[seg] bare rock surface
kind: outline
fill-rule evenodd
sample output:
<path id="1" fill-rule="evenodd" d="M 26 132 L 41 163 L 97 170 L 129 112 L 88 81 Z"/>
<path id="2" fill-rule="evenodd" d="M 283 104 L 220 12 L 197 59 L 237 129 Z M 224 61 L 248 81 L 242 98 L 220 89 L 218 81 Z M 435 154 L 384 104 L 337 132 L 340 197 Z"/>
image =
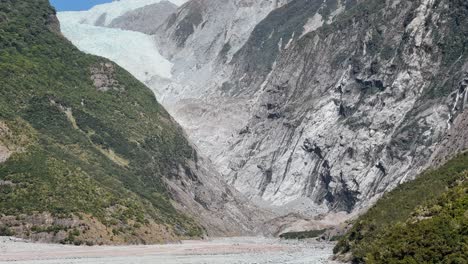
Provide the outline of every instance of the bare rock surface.
<path id="1" fill-rule="evenodd" d="M 4 146 L 0 145 L 0 163 L 5 162 L 11 155 L 11 151 L 10 153 L 9 149 Z"/>
<path id="2" fill-rule="evenodd" d="M 217 173 L 215 169 L 211 167 L 209 162 L 199 157 L 196 163 L 192 162 L 185 167 L 181 167 L 178 171 L 174 171 L 175 177 L 166 180 L 167 185 L 172 197 L 176 203 L 173 205 L 178 209 L 191 215 L 202 225 L 206 228 L 208 235 L 213 237 L 220 236 L 261 235 L 267 235 L 271 234 L 264 224 L 266 221 L 278 216 L 271 210 L 260 208 L 247 199 L 233 187 L 226 184 L 221 175 Z"/>
<path id="3" fill-rule="evenodd" d="M 110 63 L 99 63 L 101 64 L 95 66 L 90 69 L 91 73 L 91 79 L 93 83 L 97 90 L 102 91 L 107 91 L 111 89 L 118 90 L 120 89 L 118 81 L 116 80 L 114 75 L 115 73 L 115 67 L 112 63 L 108 62 Z"/>
<path id="4" fill-rule="evenodd" d="M 128 12 L 118 17 L 112 21 L 109 25 L 109 27 L 118 28 L 126 30 L 136 31 L 141 32 L 147 34 L 153 34 L 160 25 L 172 14 L 177 11 L 177 5 L 174 4 L 168 1 L 161 1 L 161 2 L 142 7 Z"/>
<path id="5" fill-rule="evenodd" d="M 11 153 L 11 151 L 2 143 L 2 139 L 10 134 L 10 130 L 6 124 L 2 122 L 0 122 L 0 163 L 4 162 L 10 157 Z"/>
<path id="6" fill-rule="evenodd" d="M 205 1 L 192 1 L 184 6 L 157 31 L 157 41 L 163 52 L 174 64 L 174 83 L 156 91 L 163 103 L 187 130 L 190 137 L 213 162 L 229 183 L 251 199 L 296 211 L 306 208 L 310 216 L 335 211 L 353 212 L 369 206 L 384 193 L 411 179 L 430 166 L 433 154 L 440 146 L 447 155 L 464 150 L 463 114 L 466 100 L 465 77 L 466 51 L 445 45 L 444 38 L 458 38 L 465 28 L 457 28 L 456 17 L 465 9 L 452 3 L 428 0 L 414 1 L 319 1 L 301 0 L 288 3 L 280 8 L 260 8 L 268 5 L 267 1 L 244 1 L 227 3 Z M 452 139 L 444 147 L 439 145 L 449 132 Z M 243 23 L 251 26 L 241 30 L 235 27 Z M 228 13 L 235 14 L 226 19 L 217 18 Z M 228 28 L 212 21 L 228 22 Z M 302 203 L 305 198 L 311 200 L 309 205 Z"/>

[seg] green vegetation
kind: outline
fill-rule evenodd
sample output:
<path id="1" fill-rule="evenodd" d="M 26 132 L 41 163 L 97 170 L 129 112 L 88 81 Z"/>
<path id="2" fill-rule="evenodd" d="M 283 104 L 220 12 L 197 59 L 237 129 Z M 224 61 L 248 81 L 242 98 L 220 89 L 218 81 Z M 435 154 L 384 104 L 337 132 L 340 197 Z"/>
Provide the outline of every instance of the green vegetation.
<path id="1" fill-rule="evenodd" d="M 314 230 L 298 232 L 291 232 L 285 233 L 280 235 L 280 238 L 289 239 L 301 239 L 314 238 L 318 237 L 327 231 L 325 230 L 327 229 L 323 229 L 319 230 Z"/>
<path id="2" fill-rule="evenodd" d="M 84 214 L 90 215 L 108 226 L 125 226 L 133 221 L 145 225 L 150 220 L 169 227 L 169 231 L 181 236 L 201 236 L 204 230 L 191 219 L 173 208 L 163 178 L 172 176 L 177 168 L 184 165 L 186 160 L 195 158 L 195 153 L 185 138 L 182 131 L 155 99 L 151 91 L 124 70 L 113 64 L 115 71 L 112 76 L 119 84 L 119 89 L 111 89 L 106 92 L 98 91 L 91 80 L 91 69 L 110 62 L 102 58 L 83 54 L 56 32 L 55 13 L 46 0 L 28 1 L 5 0 L 0 3 L 0 87 L 0 125 L 4 124 L 11 133 L 0 135 L 0 144 L 8 147 L 14 154 L 5 162 L 0 164 L 0 181 L 7 181 L 13 184 L 0 185 L 0 215 L 30 215 L 47 211 L 59 219 Z"/>
<path id="3" fill-rule="evenodd" d="M 0 236 L 13 236 L 14 234 L 14 233 L 9 227 L 5 226 L 0 226 Z"/>
<path id="4" fill-rule="evenodd" d="M 464 153 L 450 161 L 442 167 L 424 173 L 415 180 L 404 184 L 387 194 L 380 200 L 366 213 L 358 218 L 351 229 L 345 237 L 341 239 L 335 249 L 335 253 L 343 254 L 351 253 L 353 262 L 358 263 L 464 263 L 468 257 L 468 153 Z"/>

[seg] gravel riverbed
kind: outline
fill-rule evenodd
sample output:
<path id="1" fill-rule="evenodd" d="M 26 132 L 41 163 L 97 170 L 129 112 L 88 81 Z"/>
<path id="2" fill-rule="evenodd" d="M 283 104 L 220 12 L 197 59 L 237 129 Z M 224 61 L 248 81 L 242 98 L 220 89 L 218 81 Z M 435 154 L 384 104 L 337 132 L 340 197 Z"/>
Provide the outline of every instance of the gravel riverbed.
<path id="1" fill-rule="evenodd" d="M 219 238 L 202 241 L 184 241 L 178 244 L 138 246 L 96 246 L 90 247 L 32 243 L 6 237 L 0 237 L 0 263 L 31 264 L 135 264 L 252 264 L 274 263 L 283 264 L 297 264 L 334 263 L 331 259 L 333 244 L 313 241 L 287 241 L 276 239 L 251 237 L 233 238 Z"/>

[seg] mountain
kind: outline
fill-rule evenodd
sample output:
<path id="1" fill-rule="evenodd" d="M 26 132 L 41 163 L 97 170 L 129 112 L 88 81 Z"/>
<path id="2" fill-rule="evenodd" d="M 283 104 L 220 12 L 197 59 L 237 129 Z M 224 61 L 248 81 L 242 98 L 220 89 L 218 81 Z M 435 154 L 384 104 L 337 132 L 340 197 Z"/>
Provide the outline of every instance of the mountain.
<path id="1" fill-rule="evenodd" d="M 252 234 L 264 218 L 269 215 L 251 204 L 232 188 L 225 184 L 209 162 L 198 154 L 198 150 L 187 140 L 183 130 L 157 101 L 150 90 L 126 71 L 111 61 L 81 52 L 61 35 L 60 24 L 47 0 L 27 1 L 7 0 L 0 2 L 0 150 L 0 235 L 10 235 L 39 241 L 81 244 L 129 244 L 174 241 L 184 238 L 199 238 L 207 235 L 233 235 Z"/>
<path id="2" fill-rule="evenodd" d="M 262 206 L 274 206 L 277 211 L 297 213 L 318 219 L 330 216 L 337 221 L 344 220 L 336 213 L 344 212 L 350 216 L 368 208 L 386 193 L 403 183 L 413 180 L 423 171 L 443 164 L 468 147 L 466 105 L 468 101 L 467 5 L 464 1 L 402 0 L 373 1 L 369 0 L 294 0 L 290 1 L 236 0 L 232 1 L 192 0 L 181 6 L 151 33 L 157 52 L 172 63 L 170 78 L 162 78 L 156 74 L 145 80 L 161 102 L 182 126 L 203 155 L 207 156 L 229 184 Z"/>
<path id="3" fill-rule="evenodd" d="M 257 96 L 257 106 L 247 125 L 249 132 L 241 135 L 231 152 L 237 157 L 227 174 L 237 187 L 245 192 L 276 202 L 283 203 L 301 196 L 311 197 L 317 204 L 327 205 L 328 209 L 350 211 L 365 204 L 401 183 L 413 178 L 422 170 L 431 164 L 431 158 L 454 120 L 463 112 L 465 95 L 466 63 L 466 26 L 458 21 L 467 12 L 461 4 L 423 1 L 390 1 L 377 3 L 372 1 L 325 2 L 328 6 L 318 5 L 314 15 L 313 1 L 296 1 L 270 14 L 255 30 L 249 41 L 235 59 L 235 76 L 245 76 L 240 85 L 234 85 L 240 92 Z M 304 29 L 310 20 L 283 25 L 284 30 L 275 29 L 272 37 L 270 28 L 279 17 L 312 18 L 328 10 L 330 14 L 321 27 L 304 34 Z M 275 49 L 257 50 L 259 43 L 270 44 Z M 283 51 L 278 55 L 275 50 L 278 42 Z M 438 21 L 439 17 L 450 17 L 449 21 Z M 252 173 L 257 173 L 256 181 L 252 182 Z"/>
<path id="4" fill-rule="evenodd" d="M 199 19 L 199 26 L 192 20 L 195 31 L 180 32 L 188 19 L 179 19 L 168 30 L 163 26 L 159 28 L 159 39 L 170 40 L 173 46 L 162 52 L 174 63 L 173 78 L 187 87 L 162 90 L 162 101 L 187 130 L 190 136 L 213 161 L 231 184 L 251 198 L 258 198 L 277 205 L 290 205 L 307 197 L 315 214 L 331 211 L 352 211 L 367 207 L 384 193 L 404 182 L 415 178 L 421 171 L 450 157 L 466 148 L 466 133 L 453 127 L 467 125 L 465 117 L 467 70 L 466 34 L 466 4 L 460 1 L 331 1 L 295 0 L 271 11 L 248 32 L 248 39 L 231 49 L 229 38 L 222 38 L 229 31 L 218 30 L 203 39 L 224 39 L 224 49 L 214 51 L 212 56 L 205 55 L 213 43 L 200 46 L 199 36 L 212 31 L 206 28 L 213 19 L 207 15 Z M 198 54 L 210 61 L 195 60 L 192 74 L 184 69 L 192 63 L 177 58 L 192 58 L 186 54 Z M 192 14 L 197 14 L 197 9 L 211 10 L 214 2 L 200 7 L 192 7 Z M 216 138 L 206 138 L 207 129 L 218 132 Z M 445 144 L 447 138 L 458 138 L 457 145 Z M 188 4 L 179 9 L 179 15 L 187 12 Z M 251 11 L 242 18 L 255 17 Z M 162 48 L 168 45 L 158 40 L 158 45 Z M 248 1 L 259 5 L 266 1 Z M 166 24 L 171 25 L 174 19 L 169 18 Z M 193 0 L 192 5 L 205 3 Z M 195 84 L 201 81 L 202 91 Z"/>

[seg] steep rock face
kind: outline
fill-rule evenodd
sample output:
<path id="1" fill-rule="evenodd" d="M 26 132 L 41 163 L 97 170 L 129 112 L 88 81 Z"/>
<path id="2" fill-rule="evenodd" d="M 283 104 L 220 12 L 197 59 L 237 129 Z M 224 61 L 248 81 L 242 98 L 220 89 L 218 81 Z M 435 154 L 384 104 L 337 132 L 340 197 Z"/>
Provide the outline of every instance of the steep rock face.
<path id="1" fill-rule="evenodd" d="M 314 31 L 322 26 L 333 22 L 334 17 L 353 5 L 355 1 L 321 1 L 310 0 L 306 1 L 293 1 L 286 6 L 275 10 L 265 19 L 256 26 L 245 45 L 235 54 L 230 64 L 234 66 L 234 75 L 230 78 L 230 82 L 234 82 L 229 86 L 237 88 L 229 91 L 231 94 L 248 93 L 252 94 L 256 92 L 266 77 L 271 71 L 277 58 L 284 49 L 288 49 L 294 41 L 302 37 L 310 31 Z"/>
<path id="2" fill-rule="evenodd" d="M 171 195 L 175 202 L 174 206 L 179 210 L 186 213 L 196 219 L 206 229 L 207 235 L 214 237 L 217 236 L 240 236 L 263 235 L 271 235 L 271 230 L 264 223 L 268 220 L 275 218 L 277 215 L 271 211 L 260 208 L 255 205 L 231 186 L 227 185 L 216 171 L 216 169 L 210 165 L 210 161 L 202 158 L 198 156 L 198 160 L 188 162 L 186 166 L 180 166 L 174 173 L 176 177 L 167 179 L 168 188 Z"/>
<path id="3" fill-rule="evenodd" d="M 258 101 L 252 117 L 238 140 L 226 154 L 225 164 L 230 163 L 224 173 L 235 187 L 253 197 L 259 197 L 277 204 L 284 204 L 300 197 L 311 197 L 317 205 L 326 205 L 327 209 L 351 211 L 358 206 L 364 206 L 384 192 L 413 177 L 429 165 L 429 160 L 455 119 L 455 127 L 463 126 L 463 115 L 454 117 L 464 112 L 466 47 L 466 4 L 459 1 L 326 1 L 336 6 L 329 14 L 338 13 L 331 22 L 316 25 L 313 1 L 296 1 L 274 12 L 257 26 L 249 41 L 237 55 L 236 75 L 247 74 L 246 83 L 237 86 L 241 93 L 254 94 Z M 309 11 L 308 20 L 302 19 L 301 23 L 287 21 L 280 32 L 274 27 L 272 48 L 276 43 L 280 51 L 268 52 L 258 49 L 258 36 L 265 41 L 269 31 L 265 27 L 274 23 L 280 17 L 302 17 Z M 453 136 L 462 145 L 445 150 L 450 153 L 464 150 L 465 131 L 452 129 Z M 312 10 L 296 8 L 308 5 Z M 312 32 L 303 32 L 312 28 Z"/>
<path id="4" fill-rule="evenodd" d="M 253 98 L 239 96 L 235 98 L 225 95 L 223 91 L 230 88 L 226 85 L 222 85 L 230 78 L 229 68 L 227 64 L 235 53 L 244 45 L 256 24 L 266 17 L 268 13 L 289 1 L 251 0 L 220 1 L 208 0 L 196 0 L 187 2 L 158 29 L 155 36 L 157 44 L 162 54 L 169 58 L 174 65 L 172 73 L 173 77 L 170 83 L 161 85 L 159 78 L 149 83 L 160 100 L 177 119 L 187 131 L 190 138 L 194 141 L 204 154 L 209 156 L 212 160 L 216 160 L 222 152 L 232 144 L 232 136 L 239 127 L 243 127 L 248 119 Z"/>
<path id="5" fill-rule="evenodd" d="M 450 96 L 452 104 L 451 105 L 452 114 L 449 123 L 449 129 L 442 141 L 441 141 L 432 157 L 432 163 L 436 166 L 441 165 L 447 161 L 457 153 L 461 152 L 468 149 L 468 127 L 468 113 L 467 109 L 468 105 L 468 63 L 463 68 L 465 75 L 458 84 L 459 89 L 453 92 Z"/>
<path id="6" fill-rule="evenodd" d="M 172 102 L 188 98 L 202 98 L 208 94 L 219 94 L 215 87 L 223 82 L 226 77 L 222 70 L 225 63 L 230 60 L 233 54 L 238 51 L 247 40 L 255 25 L 279 4 L 275 1 L 265 0 L 241 0 L 231 1 L 198 0 L 190 1 L 179 8 L 178 12 L 171 15 L 164 24 L 159 27 L 155 36 L 157 44 L 162 54 L 169 58 L 174 64 L 173 72 L 174 76 L 173 80 L 174 84 L 163 89 L 155 89 L 162 101 L 168 100 Z"/>
<path id="7" fill-rule="evenodd" d="M 0 17 L 6 17 L 0 23 L 1 38 L 0 43 L 0 75 L 2 80 L 0 94 L 0 223 L 1 235 L 10 235 L 47 242 L 124 244 L 165 242 L 190 237 L 200 237 L 207 233 L 213 235 L 252 233 L 267 214 L 258 210 L 225 184 L 207 162 L 200 158 L 196 149 L 187 139 L 182 129 L 155 99 L 150 90 L 124 70 L 111 61 L 82 53 L 56 32 L 55 19 L 49 19 L 56 14 L 46 0 L 36 1 L 3 1 L 0 5 Z"/>
<path id="8" fill-rule="evenodd" d="M 171 2 L 167 1 L 161 1 L 161 2 L 146 6 L 127 12 L 120 16 L 116 18 L 108 25 L 109 27 L 118 28 L 126 30 L 136 31 L 141 32 L 147 34 L 153 34 L 156 29 L 173 13 L 177 10 L 177 5 Z"/>
<path id="9" fill-rule="evenodd" d="M 336 210 L 352 211 L 356 206 L 364 206 L 382 193 L 413 177 L 427 166 L 436 148 L 452 154 L 464 149 L 462 132 L 456 132 L 458 140 L 451 149 L 438 146 L 457 115 L 463 112 L 463 65 L 466 61 L 463 34 L 466 30 L 460 23 L 464 13 L 463 3 L 391 1 L 372 3 L 368 1 L 327 1 L 297 0 L 276 9 L 249 31 L 249 38 L 231 42 L 225 30 L 208 26 L 211 21 L 220 21 L 215 14 L 210 14 L 204 1 L 193 1 L 184 6 L 158 30 L 162 52 L 175 63 L 174 75 L 178 83 L 157 91 L 165 104 L 187 130 L 190 136 L 215 163 L 233 186 L 252 197 L 258 197 L 278 205 L 286 204 L 307 196 L 316 204 L 315 213 Z M 455 127 L 462 126 L 463 116 L 456 120 Z M 230 10 L 227 3 L 218 3 L 223 9 Z M 242 8 L 231 4 L 235 11 Z M 450 13 L 449 19 L 439 18 Z M 461 131 L 452 127 L 452 131 Z"/>
<path id="10" fill-rule="evenodd" d="M 187 54 L 194 52 L 191 56 L 195 56 L 197 63 L 202 64 L 209 62 L 216 58 L 217 56 L 222 55 L 228 58 L 238 50 L 245 42 L 256 24 L 260 21 L 272 10 L 287 2 L 287 0 L 276 1 L 270 0 L 239 0 L 231 1 L 195 0 L 187 3 L 180 7 L 177 13 L 172 14 L 169 18 L 157 31 L 157 39 L 159 43 L 167 44 L 161 49 L 170 57 L 182 57 L 181 52 Z"/>

